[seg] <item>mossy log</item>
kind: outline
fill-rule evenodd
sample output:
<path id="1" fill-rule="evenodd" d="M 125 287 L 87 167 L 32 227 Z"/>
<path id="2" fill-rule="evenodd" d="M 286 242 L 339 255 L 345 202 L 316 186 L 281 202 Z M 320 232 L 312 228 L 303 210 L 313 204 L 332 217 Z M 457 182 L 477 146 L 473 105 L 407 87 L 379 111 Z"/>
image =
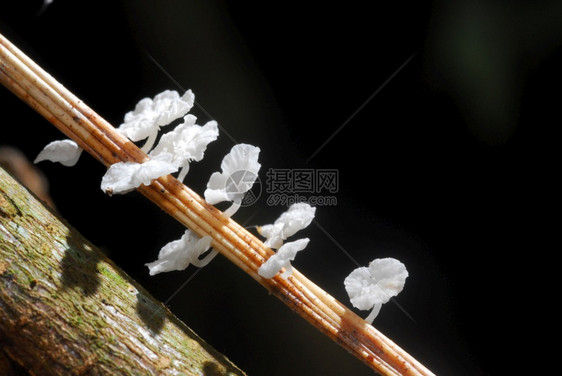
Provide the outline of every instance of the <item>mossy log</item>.
<path id="1" fill-rule="evenodd" d="M 243 375 L 243 372 L 205 342 L 106 257 L 103 253 L 41 203 L 0 167 L 0 373 L 42 375 Z"/>

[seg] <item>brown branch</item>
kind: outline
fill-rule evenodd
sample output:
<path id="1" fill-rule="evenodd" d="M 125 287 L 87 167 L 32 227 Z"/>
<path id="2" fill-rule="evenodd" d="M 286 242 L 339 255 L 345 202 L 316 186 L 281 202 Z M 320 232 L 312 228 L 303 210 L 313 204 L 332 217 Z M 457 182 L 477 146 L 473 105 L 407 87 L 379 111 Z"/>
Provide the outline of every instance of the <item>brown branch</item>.
<path id="1" fill-rule="evenodd" d="M 278 275 L 270 280 L 258 276 L 257 270 L 265 260 L 273 254 L 262 242 L 234 221 L 222 215 L 220 211 L 207 203 L 198 195 L 170 175 L 153 181 L 150 186 L 141 186 L 138 190 L 174 218 L 201 236 L 212 236 L 212 246 L 322 332 L 367 364 L 371 368 L 384 375 L 432 375 L 430 371 L 381 333 L 297 271 L 286 280 Z M 144 162 L 148 157 L 131 142 L 123 137 L 109 124 L 34 63 L 8 41 L 0 36 L 0 81 L 15 94 L 27 103 L 106 166 L 124 160 Z"/>

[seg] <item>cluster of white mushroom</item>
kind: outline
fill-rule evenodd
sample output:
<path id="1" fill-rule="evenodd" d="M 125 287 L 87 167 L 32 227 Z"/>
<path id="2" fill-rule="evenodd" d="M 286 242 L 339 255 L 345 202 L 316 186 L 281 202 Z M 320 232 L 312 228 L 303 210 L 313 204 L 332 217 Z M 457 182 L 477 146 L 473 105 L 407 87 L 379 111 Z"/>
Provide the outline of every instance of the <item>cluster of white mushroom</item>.
<path id="1" fill-rule="evenodd" d="M 191 161 L 202 161 L 207 145 L 218 138 L 218 124 L 212 120 L 201 126 L 196 124 L 197 118 L 189 113 L 196 99 L 190 89 L 181 97 L 177 92 L 167 90 L 152 98 L 144 98 L 136 106 L 134 110 L 126 114 L 123 122 L 116 130 L 134 142 L 146 140 L 141 149 L 148 154 L 148 160 L 142 163 L 130 162 L 119 162 L 111 165 L 102 179 L 101 189 L 109 195 L 127 193 L 162 176 L 178 172 L 178 180 L 183 181 L 188 173 Z M 402 290 L 408 274 L 404 265 L 394 258 L 375 259 L 368 267 L 360 267 L 352 272 L 343 282 L 354 307 L 363 310 L 373 310 L 366 320 L 371 323 L 383 304 Z M 227 216 L 232 216 L 240 207 L 245 194 L 252 188 L 261 166 L 258 162 L 260 148 L 247 144 L 236 144 L 221 162 L 221 172 L 212 173 L 204 193 L 205 199 L 211 206 L 221 202 L 231 202 L 231 206 L 223 212 Z M 258 273 L 263 278 L 273 278 L 279 273 L 280 278 L 287 279 L 293 272 L 291 263 L 298 252 L 307 246 L 309 239 L 305 238 L 285 243 L 286 239 L 305 228 L 313 221 L 316 209 L 305 203 L 292 204 L 273 224 L 257 227 L 259 234 L 265 238 L 264 245 L 277 251 L 260 266 Z M 204 267 L 219 253 L 210 247 L 213 239 L 209 236 L 199 237 L 188 228 L 180 239 L 166 244 L 159 252 L 157 260 L 146 264 L 150 275 L 177 270 L 184 270 L 191 264 L 197 267 Z M 45 160 L 59 162 L 66 166 L 74 166 L 83 151 L 73 140 L 63 140 L 50 143 L 37 156 L 35 163 Z M 170 131 L 158 137 L 160 129 L 183 117 L 183 122 Z M 241 171 L 245 172 L 241 178 L 232 181 L 233 174 Z"/>

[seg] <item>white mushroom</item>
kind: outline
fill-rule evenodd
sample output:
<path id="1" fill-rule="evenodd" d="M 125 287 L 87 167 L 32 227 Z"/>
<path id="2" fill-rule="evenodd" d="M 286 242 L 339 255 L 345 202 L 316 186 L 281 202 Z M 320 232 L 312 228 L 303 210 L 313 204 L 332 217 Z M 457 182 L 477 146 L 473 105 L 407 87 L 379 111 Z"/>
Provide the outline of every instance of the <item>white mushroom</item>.
<path id="1" fill-rule="evenodd" d="M 314 218 L 316 209 L 305 203 L 295 203 L 272 224 L 256 227 L 259 233 L 267 239 L 263 243 L 268 247 L 275 249 L 277 249 L 282 246 L 284 240 L 308 226 Z"/>
<path id="2" fill-rule="evenodd" d="M 66 140 L 54 141 L 45 146 L 45 147 L 38 155 L 34 161 L 36 163 L 46 160 L 54 162 L 58 162 L 65 166 L 70 167 L 76 164 L 83 150 L 76 142 L 69 139 Z"/>
<path id="3" fill-rule="evenodd" d="M 308 237 L 291 242 L 289 242 L 280 247 L 277 252 L 273 255 L 264 263 L 260 267 L 258 271 L 259 275 L 265 278 L 273 278 L 283 267 L 287 270 L 280 277 L 287 279 L 292 273 L 293 269 L 290 263 L 295 257 L 296 253 L 302 250 L 307 246 L 309 241 Z"/>
<path id="4" fill-rule="evenodd" d="M 173 121 L 182 117 L 193 107 L 195 99 L 191 90 L 188 90 L 181 98 L 176 91 L 166 90 L 154 97 L 154 99 L 148 98 L 144 98 L 137 103 L 134 110 L 125 114 L 124 121 L 117 129 L 119 132 L 134 142 L 147 139 L 146 143 L 141 149 L 147 153 L 152 147 L 157 137 L 160 127 L 167 125 Z"/>
<path id="5" fill-rule="evenodd" d="M 101 184 L 101 189 L 106 193 L 110 195 L 115 194 L 123 194 L 131 191 L 143 184 L 148 186 L 153 180 L 177 171 L 177 167 L 171 162 L 172 156 L 167 153 L 163 153 L 143 163 L 130 162 L 119 162 L 111 165 L 103 177 Z"/>
<path id="6" fill-rule="evenodd" d="M 159 273 L 178 270 L 179 271 L 186 269 L 191 264 L 200 267 L 206 266 L 217 253 L 214 250 L 202 259 L 198 258 L 209 249 L 211 244 L 212 238 L 208 236 L 200 238 L 191 231 L 187 229 L 183 236 L 178 240 L 173 241 L 167 244 L 160 250 L 157 261 L 145 264 L 149 269 L 149 274 L 152 276 Z"/>
<path id="7" fill-rule="evenodd" d="M 373 309 L 365 321 L 371 323 L 378 314 L 383 304 L 389 301 L 391 297 L 395 296 L 402 291 L 408 274 L 405 266 L 399 261 L 393 258 L 384 258 L 382 259 L 376 259 L 369 264 L 369 267 L 360 267 L 354 270 L 344 281 L 345 288 L 354 307 L 363 310 Z"/>
<path id="8" fill-rule="evenodd" d="M 183 181 L 189 169 L 190 161 L 202 161 L 207 145 L 218 138 L 218 126 L 216 121 L 209 121 L 203 127 L 195 124 L 197 118 L 192 115 L 185 115 L 183 123 L 175 127 L 175 129 L 162 135 L 159 142 L 155 148 L 150 152 L 150 156 L 156 156 L 163 153 L 169 153 L 173 156 L 172 162 L 182 169 L 177 179 Z"/>
<path id="9" fill-rule="evenodd" d="M 258 175 L 259 170 L 261 166 L 258 162 L 260 148 L 247 144 L 237 144 L 231 150 L 223 159 L 221 166 L 222 172 L 216 172 L 212 174 L 207 185 L 204 195 L 207 202 L 212 205 L 225 201 L 230 201 L 233 203 L 230 208 L 224 211 L 224 215 L 231 217 L 238 210 L 247 191 L 251 189 Z"/>

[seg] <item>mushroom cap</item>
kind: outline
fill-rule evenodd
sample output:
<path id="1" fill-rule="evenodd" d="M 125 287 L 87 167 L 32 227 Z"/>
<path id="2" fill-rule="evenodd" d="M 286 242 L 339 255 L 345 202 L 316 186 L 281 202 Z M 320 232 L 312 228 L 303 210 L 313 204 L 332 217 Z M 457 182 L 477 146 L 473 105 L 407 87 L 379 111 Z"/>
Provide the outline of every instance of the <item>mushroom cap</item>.
<path id="1" fill-rule="evenodd" d="M 314 218 L 316 208 L 312 207 L 306 203 L 295 203 L 275 221 L 275 223 L 258 227 L 258 231 L 262 236 L 266 237 L 265 245 L 272 248 L 276 249 L 282 246 L 284 240 L 293 235 L 297 232 L 307 227 L 311 223 Z"/>
<path id="2" fill-rule="evenodd" d="M 369 264 L 369 267 L 361 267 L 356 269 L 345 279 L 344 284 L 347 292 L 354 307 L 363 310 L 371 309 L 376 304 L 380 304 L 388 302 L 391 297 L 395 296 L 402 291 L 408 274 L 405 266 L 399 261 L 393 258 L 385 258 L 381 259 L 376 259 Z"/>
<path id="3" fill-rule="evenodd" d="M 46 160 L 54 162 L 58 162 L 65 166 L 70 167 L 76 164 L 82 152 L 82 150 L 75 141 L 67 139 L 66 140 L 54 141 L 45 146 L 45 147 L 38 155 L 34 161 L 36 163 Z"/>
<path id="4" fill-rule="evenodd" d="M 236 144 L 231 150 L 223 159 L 221 166 L 222 172 L 216 172 L 212 174 L 208 182 L 204 195 L 207 202 L 212 205 L 225 201 L 231 201 L 242 200 L 247 191 L 251 189 L 258 175 L 259 170 L 261 166 L 258 162 L 260 148 L 247 144 Z"/>
<path id="5" fill-rule="evenodd" d="M 203 157 L 208 144 L 218 138 L 218 125 L 215 121 L 211 121 L 202 126 L 196 124 L 196 117 L 189 114 L 184 117 L 184 122 L 180 124 L 173 130 L 162 135 L 158 144 L 150 153 L 151 157 L 166 152 L 172 154 L 174 163 L 179 164 L 183 163 L 185 160 L 190 161 L 200 161 Z"/>
<path id="6" fill-rule="evenodd" d="M 166 272 L 178 270 L 178 271 L 186 269 L 190 264 L 198 260 L 198 257 L 209 249 L 211 244 L 212 238 L 208 236 L 200 238 L 194 233 L 187 229 L 180 239 L 171 242 L 167 244 L 160 250 L 157 261 L 145 264 L 148 268 L 151 276 L 162 272 Z"/>
<path id="7" fill-rule="evenodd" d="M 287 267 L 295 257 L 297 253 L 305 248 L 309 242 L 308 237 L 291 242 L 289 242 L 280 247 L 278 251 L 268 259 L 265 263 L 261 265 L 258 271 L 259 275 L 265 278 L 273 278 L 283 267 Z"/>
<path id="8" fill-rule="evenodd" d="M 125 114 L 124 122 L 119 126 L 118 131 L 134 142 L 142 140 L 157 132 L 159 128 L 185 115 L 193 107 L 195 98 L 191 90 L 188 90 L 181 98 L 176 91 L 166 90 L 153 98 L 144 98 L 139 101 L 134 110 Z"/>
<path id="9" fill-rule="evenodd" d="M 177 171 L 178 168 L 171 162 L 172 156 L 166 153 L 163 153 L 143 163 L 138 163 L 129 161 L 125 162 L 119 162 L 111 165 L 102 179 L 101 188 L 104 192 L 112 192 L 112 194 L 121 194 L 129 192 L 140 186 L 141 184 L 150 185 L 151 181 L 160 177 Z"/>

